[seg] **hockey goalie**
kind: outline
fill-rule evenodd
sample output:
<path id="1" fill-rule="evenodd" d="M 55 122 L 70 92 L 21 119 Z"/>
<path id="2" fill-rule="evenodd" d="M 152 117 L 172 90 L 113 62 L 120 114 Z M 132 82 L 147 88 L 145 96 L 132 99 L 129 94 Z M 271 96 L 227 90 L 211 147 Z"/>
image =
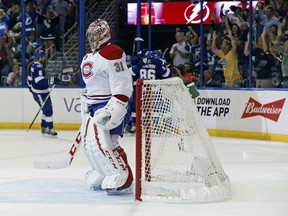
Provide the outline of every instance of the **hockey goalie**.
<path id="1" fill-rule="evenodd" d="M 98 19 L 89 25 L 86 34 L 90 44 L 90 49 L 83 58 L 81 65 L 81 71 L 82 77 L 86 85 L 86 94 L 82 98 L 82 124 L 81 128 L 82 140 L 86 155 L 92 167 L 92 169 L 84 176 L 91 189 L 97 190 L 98 189 L 106 190 L 108 194 L 133 193 L 133 175 L 130 167 L 128 163 L 126 154 L 123 148 L 120 147 L 118 140 L 122 135 L 123 131 L 123 125 L 127 111 L 128 101 L 132 93 L 132 79 L 131 74 L 126 65 L 126 53 L 118 46 L 108 42 L 111 37 L 110 28 L 105 20 Z"/>

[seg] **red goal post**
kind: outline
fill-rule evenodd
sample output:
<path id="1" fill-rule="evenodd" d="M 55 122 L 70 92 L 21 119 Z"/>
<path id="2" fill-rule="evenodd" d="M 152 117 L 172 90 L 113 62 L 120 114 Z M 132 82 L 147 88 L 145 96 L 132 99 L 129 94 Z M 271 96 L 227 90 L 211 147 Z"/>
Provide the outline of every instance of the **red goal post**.
<path id="1" fill-rule="evenodd" d="M 138 80 L 136 88 L 136 161 L 135 184 L 135 199 L 142 201 L 149 200 L 180 202 L 190 202 L 195 203 L 220 201 L 230 199 L 231 195 L 230 182 L 228 177 L 224 171 L 213 146 L 212 141 L 201 121 L 201 117 L 198 112 L 186 86 L 185 86 L 180 78 L 170 78 L 162 80 Z"/>

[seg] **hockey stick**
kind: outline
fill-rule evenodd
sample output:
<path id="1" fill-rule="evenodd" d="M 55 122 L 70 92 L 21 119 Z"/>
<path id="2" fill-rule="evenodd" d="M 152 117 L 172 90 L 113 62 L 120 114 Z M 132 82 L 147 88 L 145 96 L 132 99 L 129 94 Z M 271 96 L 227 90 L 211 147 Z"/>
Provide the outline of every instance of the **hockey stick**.
<path id="1" fill-rule="evenodd" d="M 134 38 L 132 53 L 132 56 L 136 55 L 135 54 L 135 52 L 136 42 L 140 41 L 143 42 L 144 41 L 141 37 L 138 37 Z"/>
<path id="2" fill-rule="evenodd" d="M 170 48 L 166 48 L 163 53 L 162 55 L 162 59 L 165 59 L 165 56 L 167 52 L 169 49 Z"/>
<path id="3" fill-rule="evenodd" d="M 81 128 L 80 128 L 77 135 L 74 140 L 72 145 L 67 155 L 64 160 L 60 161 L 35 161 L 34 164 L 34 168 L 43 169 L 60 169 L 69 167 L 71 164 L 77 151 L 81 144 Z"/>
<path id="4" fill-rule="evenodd" d="M 49 93 L 46 97 L 41 106 L 36 114 L 29 127 L 27 130 L 28 133 L 34 123 L 40 112 L 46 103 L 51 94 L 52 90 L 55 86 L 55 83 L 51 88 L 50 92 Z"/>

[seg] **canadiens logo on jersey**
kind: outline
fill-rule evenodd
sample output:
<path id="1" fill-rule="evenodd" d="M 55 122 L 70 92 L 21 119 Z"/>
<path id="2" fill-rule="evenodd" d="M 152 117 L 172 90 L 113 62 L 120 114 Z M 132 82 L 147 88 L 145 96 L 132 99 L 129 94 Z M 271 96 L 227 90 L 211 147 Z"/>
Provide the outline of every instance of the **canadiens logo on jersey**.
<path id="1" fill-rule="evenodd" d="M 92 77 L 93 72 L 92 74 L 93 63 L 89 61 L 89 62 L 84 63 L 82 67 L 82 74 L 83 78 L 87 78 L 86 79 L 90 77 L 91 75 Z"/>

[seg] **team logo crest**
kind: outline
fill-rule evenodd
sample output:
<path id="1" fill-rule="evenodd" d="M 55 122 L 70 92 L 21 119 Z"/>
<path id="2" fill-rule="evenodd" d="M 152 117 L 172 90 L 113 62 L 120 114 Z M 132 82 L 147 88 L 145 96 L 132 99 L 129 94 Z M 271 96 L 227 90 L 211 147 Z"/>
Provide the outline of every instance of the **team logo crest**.
<path id="1" fill-rule="evenodd" d="M 86 79 L 90 77 L 91 75 L 92 77 L 93 72 L 92 74 L 93 63 L 91 62 L 86 62 L 82 67 L 82 72 L 83 78 L 87 78 Z"/>
<path id="2" fill-rule="evenodd" d="M 193 24 L 191 23 L 197 24 L 201 22 L 200 11 L 201 11 L 201 7 L 200 2 L 197 4 L 192 4 L 190 5 L 185 9 L 184 16 L 187 22 L 185 23 L 188 24 Z M 207 4 L 207 2 L 203 2 L 203 22 L 208 19 L 208 18 L 210 14 L 210 10 Z"/>

